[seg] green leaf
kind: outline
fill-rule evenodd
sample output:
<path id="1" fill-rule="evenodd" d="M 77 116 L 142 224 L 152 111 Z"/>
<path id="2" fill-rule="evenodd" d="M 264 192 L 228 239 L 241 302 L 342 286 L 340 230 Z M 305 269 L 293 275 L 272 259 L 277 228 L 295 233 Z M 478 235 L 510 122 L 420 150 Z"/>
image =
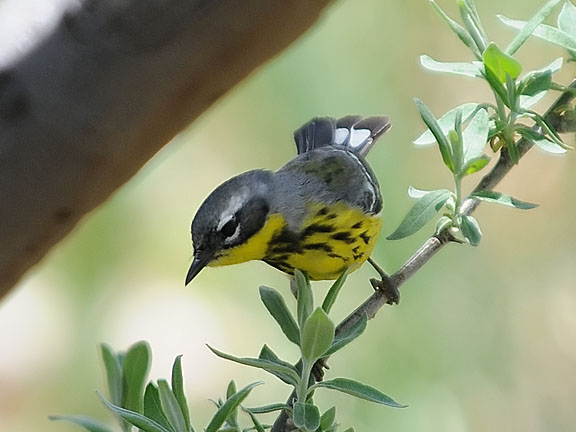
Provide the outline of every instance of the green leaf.
<path id="1" fill-rule="evenodd" d="M 355 432 L 354 428 L 352 427 L 349 428 L 344 431 L 345 432 Z"/>
<path id="2" fill-rule="evenodd" d="M 541 24 L 534 30 L 533 35 L 549 42 L 562 46 L 570 52 L 576 52 L 576 37 L 572 37 L 564 32 L 554 27 L 543 24 Z M 498 17 L 504 24 L 514 28 L 522 30 L 528 22 L 519 20 L 513 20 L 499 14 Z"/>
<path id="3" fill-rule="evenodd" d="M 558 17 L 558 28 L 565 33 L 574 38 L 576 38 L 576 8 L 570 1 L 566 1 Z M 555 2 L 556 4 L 559 0 Z"/>
<path id="4" fill-rule="evenodd" d="M 109 345 L 103 343 L 100 347 L 101 349 L 101 353 L 105 368 L 107 380 L 109 396 L 113 404 L 120 405 L 122 401 L 123 387 L 123 383 L 122 368 L 117 356 L 114 353 L 112 349 Z"/>
<path id="5" fill-rule="evenodd" d="M 262 369 L 270 373 L 278 372 L 290 380 L 290 384 L 296 386 L 299 380 L 299 376 L 293 367 L 289 367 L 269 360 L 250 358 L 241 358 L 233 356 L 217 350 L 207 345 L 210 350 L 219 357 L 245 365 Z"/>
<path id="6" fill-rule="evenodd" d="M 520 108 L 523 109 L 528 109 L 532 107 L 546 96 L 546 92 L 542 92 L 532 96 L 519 95 L 520 104 Z"/>
<path id="7" fill-rule="evenodd" d="M 513 55 L 525 42 L 533 33 L 540 24 L 548 17 L 555 7 L 561 0 L 550 0 L 529 20 L 523 28 L 516 36 L 506 49 L 506 53 L 509 55 Z"/>
<path id="8" fill-rule="evenodd" d="M 483 169 L 490 162 L 490 158 L 485 155 L 472 159 L 468 161 L 463 170 L 463 175 L 467 176 L 475 173 Z"/>
<path id="9" fill-rule="evenodd" d="M 361 316 L 361 317 L 353 326 L 348 327 L 346 331 L 336 335 L 332 344 L 328 350 L 324 355 L 329 356 L 338 351 L 361 335 L 365 331 L 367 324 L 367 318 L 365 314 Z"/>
<path id="10" fill-rule="evenodd" d="M 335 405 L 324 412 L 321 417 L 320 422 L 320 426 L 321 430 L 325 431 L 331 428 L 334 424 L 336 416 L 336 409 Z"/>
<path id="11" fill-rule="evenodd" d="M 348 269 L 346 269 L 331 286 L 322 304 L 322 309 L 328 314 L 331 310 L 332 307 L 335 302 L 338 295 L 342 287 L 345 282 L 348 275 Z"/>
<path id="12" fill-rule="evenodd" d="M 431 0 L 431 4 L 436 11 L 444 20 L 459 38 L 474 54 L 478 59 L 481 59 L 481 53 L 478 49 L 474 41 L 466 29 L 447 15 L 436 3 L 434 0 Z"/>
<path id="13" fill-rule="evenodd" d="M 462 169 L 463 159 L 463 145 L 461 137 L 462 133 L 461 128 L 461 116 L 457 116 L 457 124 L 455 124 L 456 130 L 451 130 L 448 135 L 452 151 L 454 162 L 454 173 L 460 174 Z"/>
<path id="14" fill-rule="evenodd" d="M 154 385 L 155 384 L 151 382 L 147 385 L 144 397 L 144 416 L 151 419 L 170 431 L 174 430 L 170 424 L 165 414 L 161 404 L 159 392 L 158 388 Z"/>
<path id="15" fill-rule="evenodd" d="M 452 227 L 453 223 L 452 219 L 447 216 L 443 216 L 437 221 L 435 233 L 438 234 L 444 230 L 450 227 Z"/>
<path id="16" fill-rule="evenodd" d="M 296 402 L 293 408 L 293 418 L 294 424 L 298 429 L 308 431 L 315 431 L 320 425 L 320 413 L 318 407 L 310 403 Z"/>
<path id="17" fill-rule="evenodd" d="M 479 51 L 482 52 L 485 50 L 488 40 L 485 33 L 482 29 L 477 16 L 474 11 L 470 6 L 469 2 L 462 0 L 457 0 L 458 5 L 460 14 L 464 24 L 468 32 L 474 41 Z"/>
<path id="18" fill-rule="evenodd" d="M 321 357 L 330 347 L 334 339 L 335 329 L 334 324 L 323 309 L 318 307 L 307 320 L 302 330 L 301 347 L 302 357 L 312 363 Z"/>
<path id="19" fill-rule="evenodd" d="M 532 142 L 539 148 L 549 153 L 556 154 L 563 154 L 567 152 L 567 150 L 556 143 L 545 138 L 539 139 L 533 139 Z"/>
<path id="20" fill-rule="evenodd" d="M 48 418 L 53 421 L 65 421 L 70 422 L 82 427 L 91 432 L 113 432 L 107 426 L 96 420 L 90 417 L 82 415 L 53 415 Z"/>
<path id="21" fill-rule="evenodd" d="M 266 308 L 279 325 L 283 332 L 290 341 L 299 346 L 300 344 L 300 331 L 282 296 L 274 289 L 266 286 L 260 286 L 260 297 Z"/>
<path id="22" fill-rule="evenodd" d="M 145 432 L 171 432 L 170 430 L 164 427 L 155 421 L 137 412 L 116 406 L 107 401 L 98 391 L 97 393 L 107 408 L 127 422 L 135 426 Z"/>
<path id="23" fill-rule="evenodd" d="M 226 394 L 226 399 L 230 398 L 233 395 L 237 392 L 237 388 L 234 380 L 231 380 L 228 385 L 227 387 Z M 230 426 L 238 428 L 237 415 L 237 410 L 236 408 L 228 417 L 227 422 Z"/>
<path id="24" fill-rule="evenodd" d="M 433 192 L 440 191 L 438 190 L 427 190 L 419 189 L 415 187 L 411 186 L 409 186 L 408 190 L 408 194 L 411 198 L 415 199 L 419 199 L 428 194 Z M 446 189 L 442 189 L 442 191 L 446 191 Z"/>
<path id="25" fill-rule="evenodd" d="M 386 238 L 389 240 L 398 240 L 410 236 L 419 230 L 431 220 L 437 212 L 441 209 L 444 204 L 451 196 L 452 192 L 445 190 L 439 190 L 428 193 L 417 201 L 413 206 L 395 231 Z"/>
<path id="26" fill-rule="evenodd" d="M 522 137 L 528 140 L 544 151 L 554 154 L 563 154 L 567 152 L 567 150 L 556 143 L 556 142 L 549 140 L 538 132 L 533 129 L 529 128 L 525 126 L 520 126 L 515 129 Z"/>
<path id="27" fill-rule="evenodd" d="M 522 70 L 521 64 L 511 56 L 505 53 L 494 43 L 490 42 L 483 54 L 484 67 L 491 70 L 501 83 L 506 82 L 506 74 L 509 74 L 511 78 L 515 79 L 519 76 Z"/>
<path id="28" fill-rule="evenodd" d="M 432 113 L 424 103 L 419 99 L 415 98 L 415 103 L 422 119 L 433 135 L 438 143 L 443 160 L 446 166 L 454 173 L 454 164 L 453 155 L 452 155 L 449 142 L 440 125 Z"/>
<path id="29" fill-rule="evenodd" d="M 171 384 L 172 382 L 172 390 L 177 401 L 181 409 L 182 414 L 184 418 L 187 430 L 192 430 L 191 425 L 189 411 L 186 397 L 184 391 L 184 386 L 182 368 L 181 361 L 182 355 L 178 355 L 175 360 L 172 369 Z"/>
<path id="30" fill-rule="evenodd" d="M 236 410 L 239 405 L 243 402 L 255 386 L 263 384 L 262 382 L 256 382 L 251 384 L 250 384 L 239 391 L 226 400 L 223 405 L 219 408 L 206 428 L 204 432 L 216 432 L 223 425 L 230 414 Z"/>
<path id="31" fill-rule="evenodd" d="M 175 432 L 186 432 L 188 431 L 181 408 L 177 400 L 168 383 L 165 379 L 158 379 L 158 389 L 162 408 L 170 424 Z"/>
<path id="32" fill-rule="evenodd" d="M 479 104 L 475 103 L 466 103 L 452 109 L 437 120 L 445 136 L 452 129 L 453 129 L 456 116 L 459 111 L 462 113 L 462 116 L 465 122 L 471 114 L 476 110 Z M 419 136 L 413 143 L 417 145 L 430 145 L 436 142 L 433 134 L 428 130 L 427 130 Z"/>
<path id="33" fill-rule="evenodd" d="M 503 85 L 498 78 L 490 68 L 484 67 L 484 77 L 492 89 L 502 101 L 506 106 L 511 107 L 510 102 L 508 98 L 508 94 L 506 89 Z"/>
<path id="34" fill-rule="evenodd" d="M 462 62 L 439 62 L 426 55 L 421 55 L 420 60 L 422 66 L 429 70 L 438 72 L 449 73 L 471 77 L 482 77 L 481 70 L 477 64 Z"/>
<path id="35" fill-rule="evenodd" d="M 486 145 L 490 126 L 489 123 L 489 115 L 485 109 L 479 109 L 463 132 L 464 150 L 464 163 L 468 164 L 471 160 L 476 159 L 484 155 L 484 149 Z"/>
<path id="36" fill-rule="evenodd" d="M 489 202 L 499 204 L 510 207 L 523 210 L 532 209 L 539 206 L 536 204 L 521 201 L 500 192 L 490 191 L 479 191 L 471 194 L 470 197 L 481 201 Z"/>
<path id="37" fill-rule="evenodd" d="M 523 95 L 534 96 L 542 92 L 546 92 L 550 89 L 552 81 L 552 73 L 550 70 L 546 70 L 546 71 L 529 74 L 526 78 L 522 80 L 521 87 L 521 94 Z"/>
<path id="38" fill-rule="evenodd" d="M 143 408 L 143 399 L 144 389 L 151 362 L 151 352 L 149 344 L 144 341 L 136 343 L 129 348 L 122 363 L 124 382 L 124 390 L 122 407 L 136 412 L 141 413 Z"/>
<path id="39" fill-rule="evenodd" d="M 265 429 L 261 423 L 257 418 L 254 413 L 249 410 L 242 408 L 244 412 L 246 412 L 250 417 L 254 425 L 254 429 L 258 432 L 265 432 Z"/>
<path id="40" fill-rule="evenodd" d="M 342 392 L 356 397 L 362 399 L 384 405 L 397 408 L 403 408 L 407 406 L 399 404 L 390 397 L 372 387 L 350 379 L 344 378 L 334 378 L 336 379 L 319 382 L 312 386 L 310 390 L 317 388 L 325 388 Z"/>
<path id="41" fill-rule="evenodd" d="M 287 409 L 291 408 L 287 404 L 279 403 L 274 403 L 276 404 L 271 404 L 263 406 L 257 407 L 245 408 L 246 411 L 249 411 L 255 414 L 264 414 Z"/>
<path id="42" fill-rule="evenodd" d="M 266 360 L 271 362 L 277 364 L 281 365 L 293 370 L 295 374 L 299 374 L 296 368 L 291 364 L 281 359 L 265 344 L 261 350 L 258 358 L 262 360 Z M 294 381 L 292 377 L 288 375 L 275 371 L 268 371 L 274 375 L 287 384 L 293 385 Z"/>
<path id="43" fill-rule="evenodd" d="M 300 271 L 297 268 L 294 273 L 295 280 L 297 288 L 297 307 L 298 323 L 301 329 L 312 312 L 313 308 L 313 295 L 308 278 Z"/>
<path id="44" fill-rule="evenodd" d="M 482 232 L 479 225 L 477 221 L 474 217 L 462 214 L 460 217 L 460 228 L 463 235 L 469 243 L 473 246 L 478 246 L 481 240 L 482 236 Z"/>

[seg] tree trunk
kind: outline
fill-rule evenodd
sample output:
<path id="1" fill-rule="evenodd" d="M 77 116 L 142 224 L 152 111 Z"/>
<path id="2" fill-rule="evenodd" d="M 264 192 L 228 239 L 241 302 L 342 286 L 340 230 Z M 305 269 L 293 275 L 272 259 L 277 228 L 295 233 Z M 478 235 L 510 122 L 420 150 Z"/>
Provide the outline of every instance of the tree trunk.
<path id="1" fill-rule="evenodd" d="M 59 25 L 20 60 L 0 72 L 0 292 L 0 298 L 36 263 L 75 226 L 81 217 L 101 203 L 126 181 L 170 139 L 255 68 L 280 51 L 316 22 L 329 0 L 86 0 L 78 7 L 63 12 Z"/>

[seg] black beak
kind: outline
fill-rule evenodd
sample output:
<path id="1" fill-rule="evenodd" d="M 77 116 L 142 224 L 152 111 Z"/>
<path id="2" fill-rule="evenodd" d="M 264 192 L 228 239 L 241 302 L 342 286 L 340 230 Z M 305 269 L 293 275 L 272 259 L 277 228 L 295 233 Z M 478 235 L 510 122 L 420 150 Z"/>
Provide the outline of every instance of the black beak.
<path id="1" fill-rule="evenodd" d="M 185 282 L 185 285 L 188 285 L 193 279 L 193 278 L 197 276 L 203 268 L 207 266 L 212 259 L 212 255 L 206 255 L 202 256 L 195 256 L 193 261 L 187 274 Z"/>

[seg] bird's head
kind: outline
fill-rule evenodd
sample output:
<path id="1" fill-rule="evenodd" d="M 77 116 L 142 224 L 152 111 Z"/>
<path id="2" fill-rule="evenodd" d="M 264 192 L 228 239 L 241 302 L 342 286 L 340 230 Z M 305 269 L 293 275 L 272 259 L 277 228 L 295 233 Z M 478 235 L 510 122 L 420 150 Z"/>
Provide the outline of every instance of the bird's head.
<path id="1" fill-rule="evenodd" d="M 261 170 L 254 170 L 234 177 L 222 184 L 211 193 L 200 207 L 193 220 L 191 228 L 194 251 L 194 258 L 186 277 L 186 286 L 204 267 L 212 265 L 226 258 L 233 249 L 245 243 L 264 226 L 270 209 L 268 195 L 272 172 Z M 252 258 L 236 257 L 236 262 L 246 261 Z"/>

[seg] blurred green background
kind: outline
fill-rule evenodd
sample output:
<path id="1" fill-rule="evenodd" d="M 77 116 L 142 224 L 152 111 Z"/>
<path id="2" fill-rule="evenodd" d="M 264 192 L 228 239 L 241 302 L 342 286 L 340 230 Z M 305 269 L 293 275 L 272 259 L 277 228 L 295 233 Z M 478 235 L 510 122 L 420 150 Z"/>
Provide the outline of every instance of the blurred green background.
<path id="1" fill-rule="evenodd" d="M 276 169 L 295 154 L 290 133 L 314 115 L 389 114 L 395 126 L 370 153 L 369 161 L 378 175 L 385 200 L 383 235 L 374 256 L 388 270 L 395 271 L 432 231 L 432 225 L 409 239 L 394 242 L 383 240 L 398 224 L 411 204 L 406 192 L 408 185 L 424 188 L 451 187 L 451 179 L 435 148 L 417 149 L 410 143 L 423 129 L 412 101 L 417 95 L 438 115 L 461 103 L 489 97 L 486 86 L 469 79 L 434 75 L 419 67 L 418 56 L 425 53 L 443 61 L 472 59 L 425 0 L 341 0 L 329 9 L 318 25 L 285 52 L 253 74 L 162 150 L 135 178 L 89 216 L 25 278 L 0 307 L 0 431 L 79 431 L 69 424 L 48 422 L 49 413 L 85 413 L 112 422 L 93 391 L 105 387 L 97 346 L 104 341 L 121 350 L 137 340 L 148 339 L 154 351 L 152 378 L 168 377 L 173 358 L 181 353 L 195 428 L 204 428 L 214 408 L 208 399 L 223 396 L 228 379 L 235 378 L 239 387 L 263 378 L 267 385 L 254 390 L 247 405 L 285 400 L 289 389 L 264 373 L 220 360 L 207 351 L 206 343 L 236 355 L 254 356 L 265 342 L 283 357 L 295 362 L 297 350 L 286 341 L 259 301 L 257 287 L 263 283 L 290 294 L 285 276 L 260 262 L 206 270 L 187 289 L 182 286 L 192 253 L 188 224 L 200 203 L 214 187 L 231 176 L 253 168 Z M 316 398 L 324 408 L 337 403 L 340 422 L 359 431 L 382 430 L 439 432 L 505 430 L 529 432 L 574 430 L 576 423 L 576 241 L 574 188 L 576 165 L 574 153 L 558 158 L 534 149 L 497 189 L 542 206 L 528 213 L 484 204 L 476 213 L 485 234 L 480 247 L 449 245 L 403 287 L 401 306 L 383 309 L 362 337 L 331 360 L 328 377 L 347 376 L 374 385 L 410 407 L 399 411 L 325 392 Z M 495 18 L 496 13 L 526 20 L 543 2 L 539 0 L 477 1 L 490 36 L 503 46 L 515 35 Z M 367 265 L 350 277 L 333 315 L 339 319 L 365 299 L 372 289 L 366 280 L 374 274 Z M 564 53 L 536 39 L 517 54 L 530 67 L 541 67 Z M 576 71 L 571 63 L 557 80 L 566 84 Z M 455 16 L 455 0 L 439 3 Z M 318 283 L 318 298 L 325 293 L 326 284 Z M 473 177 L 464 185 L 470 188 L 480 177 Z"/>

